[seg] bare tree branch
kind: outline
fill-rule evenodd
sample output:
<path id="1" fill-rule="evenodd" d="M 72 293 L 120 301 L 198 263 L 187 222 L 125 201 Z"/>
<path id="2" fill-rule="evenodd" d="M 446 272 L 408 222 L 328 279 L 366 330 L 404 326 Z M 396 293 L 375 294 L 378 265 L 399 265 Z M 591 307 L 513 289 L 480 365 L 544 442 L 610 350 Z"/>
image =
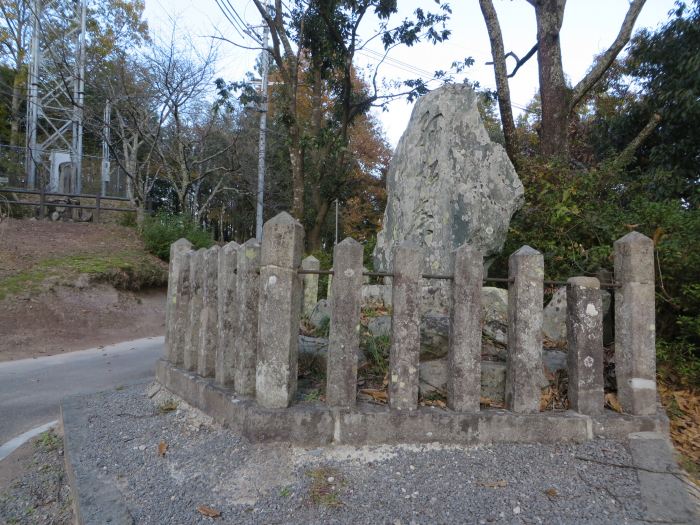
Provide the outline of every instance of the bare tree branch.
<path id="1" fill-rule="evenodd" d="M 502 34 L 499 21 L 492 0 L 479 0 L 482 14 L 486 24 L 491 46 L 497 89 L 499 108 L 504 135 L 506 151 L 511 161 L 515 165 L 517 161 L 517 139 L 512 109 Z"/>
<path id="2" fill-rule="evenodd" d="M 659 114 L 655 113 L 644 127 L 638 134 L 615 159 L 612 164 L 613 169 L 621 170 L 627 167 L 632 161 L 637 150 L 642 144 L 653 132 L 661 121 L 662 119 Z"/>
<path id="3" fill-rule="evenodd" d="M 635 23 L 646 1 L 647 0 L 633 0 L 630 5 L 617 37 L 610 47 L 603 54 L 598 57 L 585 77 L 576 85 L 572 91 L 569 103 L 569 111 L 570 113 L 604 74 L 622 50 L 629 40 Z"/>

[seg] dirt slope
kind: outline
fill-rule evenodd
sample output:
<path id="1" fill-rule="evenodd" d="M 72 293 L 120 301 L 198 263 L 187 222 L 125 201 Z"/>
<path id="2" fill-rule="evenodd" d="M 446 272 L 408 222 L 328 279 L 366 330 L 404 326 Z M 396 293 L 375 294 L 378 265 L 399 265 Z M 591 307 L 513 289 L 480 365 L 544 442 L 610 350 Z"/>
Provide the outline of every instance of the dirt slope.
<path id="1" fill-rule="evenodd" d="M 113 225 L 4 219 L 0 223 L 0 361 L 48 355 L 82 349 L 164 333 L 164 289 L 167 265 L 146 253 L 134 230 Z"/>

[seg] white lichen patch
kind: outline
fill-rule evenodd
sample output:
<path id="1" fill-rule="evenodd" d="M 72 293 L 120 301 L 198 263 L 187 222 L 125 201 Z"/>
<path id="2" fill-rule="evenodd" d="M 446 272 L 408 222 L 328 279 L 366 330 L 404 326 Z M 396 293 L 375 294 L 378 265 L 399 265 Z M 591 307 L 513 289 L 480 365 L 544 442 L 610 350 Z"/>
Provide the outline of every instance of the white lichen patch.
<path id="1" fill-rule="evenodd" d="M 596 316 L 598 315 L 598 311 L 593 303 L 588 303 L 586 307 L 586 314 L 590 316 Z"/>

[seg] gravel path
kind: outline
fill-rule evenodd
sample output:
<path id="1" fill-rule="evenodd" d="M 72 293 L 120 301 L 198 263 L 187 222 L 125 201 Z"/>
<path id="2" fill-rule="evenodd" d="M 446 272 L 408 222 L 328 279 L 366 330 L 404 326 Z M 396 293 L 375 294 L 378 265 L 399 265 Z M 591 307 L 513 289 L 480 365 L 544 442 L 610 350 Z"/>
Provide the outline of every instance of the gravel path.
<path id="1" fill-rule="evenodd" d="M 415 446 L 331 447 L 323 449 L 304 449 L 282 445 L 255 445 L 211 423 L 206 416 L 182 403 L 173 411 L 164 390 L 149 398 L 146 384 L 93 396 L 86 401 L 89 417 L 88 442 L 74 461 L 100 471 L 100 477 L 118 488 L 137 524 L 188 523 L 209 523 L 213 521 L 196 509 L 202 505 L 221 513 L 217 523 L 383 524 L 486 523 L 564 523 L 569 524 L 642 523 L 638 476 L 633 469 L 608 466 L 579 458 L 586 458 L 605 463 L 631 464 L 631 459 L 625 444 L 602 439 L 582 445 Z M 167 444 L 164 457 L 158 451 L 160 442 Z"/>
<path id="2" fill-rule="evenodd" d="M 24 454 L 15 461 L 15 455 L 6 458 L 0 466 L 0 524 L 55 525 L 66 525 L 73 522 L 70 488 L 65 475 L 62 437 L 51 429 L 23 446 L 23 450 L 15 452 Z M 3 467 L 11 470 L 10 480 L 2 471 Z M 17 464 L 7 464 L 13 461 Z"/>

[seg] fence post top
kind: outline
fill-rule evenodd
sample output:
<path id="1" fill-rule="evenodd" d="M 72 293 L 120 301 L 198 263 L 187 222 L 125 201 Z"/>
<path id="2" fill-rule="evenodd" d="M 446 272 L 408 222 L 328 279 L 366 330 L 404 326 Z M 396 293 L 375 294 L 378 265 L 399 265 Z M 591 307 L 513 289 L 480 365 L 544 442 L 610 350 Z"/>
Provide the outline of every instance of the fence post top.
<path id="1" fill-rule="evenodd" d="M 542 256 L 541 252 L 538 251 L 528 245 L 524 245 L 516 251 L 511 254 L 511 257 L 532 256 Z"/>
<path id="2" fill-rule="evenodd" d="M 236 253 L 240 245 L 234 241 L 231 241 L 223 246 L 221 249 L 221 253 L 228 255 L 235 253 Z"/>
<path id="3" fill-rule="evenodd" d="M 347 237 L 344 239 L 337 245 L 338 247 L 343 246 L 361 246 L 361 244 L 357 241 L 351 237 Z"/>
<path id="4" fill-rule="evenodd" d="M 652 239 L 637 231 L 632 231 L 614 242 L 614 244 L 635 244 L 644 245 L 646 244 L 653 245 L 653 241 Z"/>
<path id="5" fill-rule="evenodd" d="M 263 266 L 272 265 L 296 270 L 300 264 L 303 255 L 304 237 L 304 230 L 302 225 L 288 213 L 283 212 L 264 223 L 263 230 L 261 256 L 261 262 Z"/>
<path id="6" fill-rule="evenodd" d="M 453 253 L 462 253 L 471 255 L 475 255 L 482 256 L 481 252 L 473 245 L 469 243 L 465 243 L 453 249 Z"/>
<path id="7" fill-rule="evenodd" d="M 600 281 L 596 278 L 592 277 L 578 276 L 574 276 L 576 277 L 571 277 L 567 280 L 567 284 L 571 286 L 575 286 L 579 287 L 595 289 L 600 289 Z"/>
<path id="8" fill-rule="evenodd" d="M 171 248 L 176 251 L 181 251 L 192 250 L 193 246 L 191 242 L 185 238 L 181 238 L 176 241 L 172 243 Z"/>
<path id="9" fill-rule="evenodd" d="M 242 244 L 239 246 L 244 249 L 258 248 L 260 247 L 260 243 L 254 238 L 250 238 Z"/>
<path id="10" fill-rule="evenodd" d="M 272 218 L 265 222 L 264 227 L 268 225 L 284 225 L 286 224 L 301 227 L 301 224 L 293 217 L 285 211 L 283 211 L 278 214 Z"/>

